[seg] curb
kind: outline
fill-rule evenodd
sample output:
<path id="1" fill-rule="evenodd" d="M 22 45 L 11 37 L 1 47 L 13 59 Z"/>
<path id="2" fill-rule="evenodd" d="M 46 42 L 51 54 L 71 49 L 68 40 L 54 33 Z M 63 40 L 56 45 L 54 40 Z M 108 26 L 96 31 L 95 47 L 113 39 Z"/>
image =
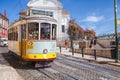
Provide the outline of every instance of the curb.
<path id="1" fill-rule="evenodd" d="M 95 62 L 101 64 L 106 64 L 118 67 L 120 67 L 120 62 L 119 64 L 117 63 L 110 62 L 112 63 L 105 61 L 100 61 L 89 59 L 76 57 L 71 55 L 61 54 L 62 55 L 69 57 L 69 56 L 75 58 L 79 59 L 86 60 L 90 62 Z M 60 53 L 59 52 L 59 54 L 60 54 Z"/>

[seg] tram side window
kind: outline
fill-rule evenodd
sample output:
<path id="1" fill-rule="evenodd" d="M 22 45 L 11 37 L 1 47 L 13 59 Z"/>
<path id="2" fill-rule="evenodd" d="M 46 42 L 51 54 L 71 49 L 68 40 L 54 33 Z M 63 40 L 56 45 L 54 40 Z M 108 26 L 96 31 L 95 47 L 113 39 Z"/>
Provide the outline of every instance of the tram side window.
<path id="1" fill-rule="evenodd" d="M 10 40 L 17 41 L 18 39 L 18 34 L 17 27 L 13 28 L 8 30 L 8 40 Z"/>
<path id="2" fill-rule="evenodd" d="M 26 39 L 26 25 L 25 24 L 21 25 L 22 32 L 21 30 L 22 34 L 21 32 L 22 36 L 22 39 Z"/>
<path id="3" fill-rule="evenodd" d="M 8 30 L 8 40 L 12 40 L 12 34 L 11 36 L 12 30 L 10 30 L 12 29 Z"/>
<path id="4" fill-rule="evenodd" d="M 52 40 L 56 40 L 56 25 L 54 24 L 52 24 Z"/>
<path id="5" fill-rule="evenodd" d="M 15 36 L 14 40 L 17 41 L 18 41 L 18 30 L 16 26 L 14 34 L 15 34 L 14 38 Z"/>
<path id="6" fill-rule="evenodd" d="M 28 33 L 29 39 L 34 39 L 38 40 L 39 38 L 39 24 L 37 23 L 30 23 L 28 29 Z"/>
<path id="7" fill-rule="evenodd" d="M 50 40 L 50 26 L 52 26 L 48 23 L 41 23 L 41 39 L 44 40 Z"/>

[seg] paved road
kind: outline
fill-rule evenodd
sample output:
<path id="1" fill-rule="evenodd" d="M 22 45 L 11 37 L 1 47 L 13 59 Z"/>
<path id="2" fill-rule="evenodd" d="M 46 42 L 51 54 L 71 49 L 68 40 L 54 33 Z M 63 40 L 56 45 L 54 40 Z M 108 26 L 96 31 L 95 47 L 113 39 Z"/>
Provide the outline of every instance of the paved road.
<path id="1" fill-rule="evenodd" d="M 16 56 L 13 55 L 9 53 L 5 53 L 8 51 L 7 48 L 3 47 L 0 49 L 3 54 L 2 54 L 7 61 L 17 72 L 24 80 L 120 80 L 120 69 L 116 67 L 114 67 L 104 64 L 98 64 L 93 62 L 89 62 L 85 60 L 77 59 L 69 56 L 65 56 L 60 54 L 57 54 L 57 59 L 55 60 L 53 65 L 52 66 L 52 67 L 45 68 L 41 68 L 35 69 L 31 64 L 21 60 L 21 59 Z"/>
<path id="2" fill-rule="evenodd" d="M 7 53 L 9 51 L 8 48 L 9 47 L 6 47 L 2 46 L 4 47 L 0 46 L 0 53 Z"/>

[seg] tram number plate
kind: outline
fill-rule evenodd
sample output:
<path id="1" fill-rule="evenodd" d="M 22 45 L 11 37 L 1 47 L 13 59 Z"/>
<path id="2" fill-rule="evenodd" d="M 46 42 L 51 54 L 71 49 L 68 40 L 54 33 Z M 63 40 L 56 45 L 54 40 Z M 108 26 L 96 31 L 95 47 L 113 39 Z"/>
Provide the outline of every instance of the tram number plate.
<path id="1" fill-rule="evenodd" d="M 27 48 L 29 49 L 33 49 L 34 43 L 33 45 L 33 41 L 29 41 L 28 43 L 27 41 Z"/>
<path id="2" fill-rule="evenodd" d="M 33 46 L 28 46 L 28 49 L 33 49 Z"/>

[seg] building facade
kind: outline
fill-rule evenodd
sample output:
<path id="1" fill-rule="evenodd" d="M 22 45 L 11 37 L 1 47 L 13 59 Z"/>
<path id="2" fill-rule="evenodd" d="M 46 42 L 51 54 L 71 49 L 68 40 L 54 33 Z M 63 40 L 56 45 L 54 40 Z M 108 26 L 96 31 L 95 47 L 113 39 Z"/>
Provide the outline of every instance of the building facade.
<path id="1" fill-rule="evenodd" d="M 8 17 L 7 19 L 6 14 L 2 15 L 1 13 L 0 16 L 0 38 L 7 38 L 8 37 L 7 34 L 8 36 L 7 32 L 8 22 Z"/>
<path id="2" fill-rule="evenodd" d="M 29 18 L 38 18 L 42 21 L 38 23 L 45 22 L 43 23 L 47 22 L 46 23 L 48 22 L 52 24 L 52 22 L 56 22 L 57 24 L 57 25 L 56 39 L 59 41 L 67 39 L 69 39 L 69 36 L 67 35 L 67 31 L 70 18 L 69 16 L 70 16 L 68 12 L 69 11 L 63 11 L 62 8 L 63 7 L 61 3 L 57 0 L 30 0 L 27 5 L 28 7 L 28 9 L 27 10 L 23 10 L 20 14 L 20 19 L 24 19 L 26 16 L 27 20 Z"/>

